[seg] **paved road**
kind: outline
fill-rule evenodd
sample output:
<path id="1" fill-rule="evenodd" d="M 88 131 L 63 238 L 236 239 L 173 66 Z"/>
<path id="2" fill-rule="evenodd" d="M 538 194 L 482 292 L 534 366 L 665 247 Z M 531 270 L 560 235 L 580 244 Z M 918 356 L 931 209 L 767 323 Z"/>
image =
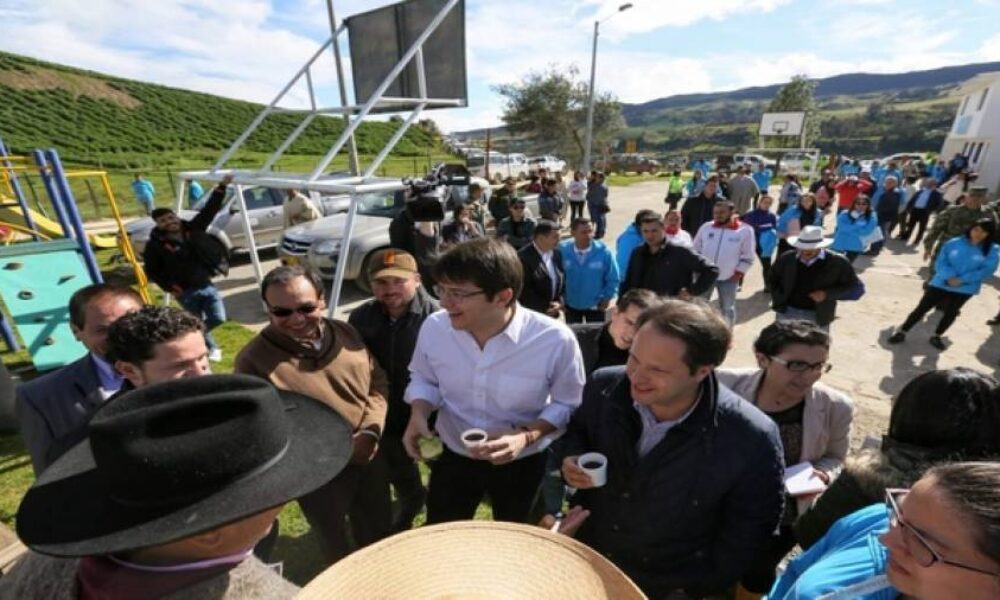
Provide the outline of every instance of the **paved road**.
<path id="1" fill-rule="evenodd" d="M 867 293 L 859 302 L 840 302 L 839 317 L 832 325 L 834 340 L 831 361 L 834 366 L 822 381 L 849 392 L 858 405 L 854 438 L 859 441 L 866 435 L 880 436 L 887 421 L 891 397 L 914 375 L 932 369 L 965 366 L 1000 375 L 1000 329 L 987 327 L 984 322 L 998 312 L 1000 281 L 994 277 L 984 288 L 983 293 L 968 302 L 948 336 L 953 345 L 943 353 L 926 343 L 933 327 L 925 323 L 914 328 L 905 344 L 891 347 L 886 342 L 891 326 L 899 324 L 921 296 L 924 264 L 918 251 L 893 240 L 878 258 L 860 257 L 856 264 L 867 286 Z M 754 268 L 748 276 L 737 302 L 738 319 L 734 344 L 725 366 L 755 366 L 752 345 L 757 332 L 773 320 L 759 268 Z M 230 318 L 256 329 L 267 323 L 250 265 L 240 264 L 220 286 L 225 296 Z M 664 184 L 656 182 L 611 188 L 612 211 L 609 215 L 610 244 L 640 208 L 663 209 Z M 365 299 L 365 295 L 351 284 L 345 284 L 342 301 L 336 315 L 342 319 Z M 264 271 L 278 263 L 273 252 L 264 256 Z"/>

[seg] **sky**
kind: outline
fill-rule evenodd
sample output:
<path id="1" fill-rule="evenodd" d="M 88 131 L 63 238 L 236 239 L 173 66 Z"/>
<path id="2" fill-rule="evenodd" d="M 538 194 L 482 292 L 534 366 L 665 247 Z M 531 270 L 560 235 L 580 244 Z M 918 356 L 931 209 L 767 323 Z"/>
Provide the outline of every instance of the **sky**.
<path id="1" fill-rule="evenodd" d="M 492 89 L 499 84 L 517 82 L 532 71 L 577 69 L 581 78 L 588 79 L 595 20 L 601 20 L 595 88 L 614 93 L 622 102 L 637 103 L 677 94 L 720 91 L 785 82 L 795 74 L 822 77 L 851 72 L 889 73 L 1000 60 L 1000 0 L 717 0 L 633 0 L 633 7 L 620 13 L 618 0 L 466 0 L 466 31 L 469 107 L 426 112 L 445 132 L 502 125 L 503 99 Z M 324 0 L 0 0 L 0 50 L 124 77 L 265 103 L 269 102 L 331 34 Z M 321 106 L 339 105 L 333 60 L 326 53 L 312 72 Z M 385 0 L 334 0 L 338 19 L 391 3 Z M 308 106 L 308 94 L 304 83 L 292 89 L 282 105 L 297 108 Z"/>

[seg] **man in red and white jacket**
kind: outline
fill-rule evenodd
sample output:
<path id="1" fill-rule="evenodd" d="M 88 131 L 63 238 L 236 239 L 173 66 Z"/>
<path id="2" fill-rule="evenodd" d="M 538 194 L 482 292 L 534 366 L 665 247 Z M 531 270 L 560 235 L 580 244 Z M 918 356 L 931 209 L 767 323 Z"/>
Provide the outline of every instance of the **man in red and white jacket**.
<path id="1" fill-rule="evenodd" d="M 735 304 L 737 291 L 744 276 L 754 262 L 755 239 L 752 227 L 743 223 L 735 216 L 733 203 L 727 200 L 720 200 L 713 206 L 713 220 L 702 225 L 698 230 L 693 242 L 693 249 L 719 267 L 719 275 L 714 285 L 718 294 L 720 309 L 731 328 L 735 323 L 736 317 Z M 706 295 L 706 299 L 711 297 L 711 290 Z"/>

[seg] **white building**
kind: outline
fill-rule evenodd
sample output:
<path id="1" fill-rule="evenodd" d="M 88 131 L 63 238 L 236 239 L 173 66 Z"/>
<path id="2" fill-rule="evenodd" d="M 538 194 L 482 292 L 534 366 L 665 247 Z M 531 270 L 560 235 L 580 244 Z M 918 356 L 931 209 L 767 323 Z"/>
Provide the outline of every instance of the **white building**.
<path id="1" fill-rule="evenodd" d="M 940 156 L 949 161 L 957 152 L 968 157 L 973 171 L 980 174 L 976 184 L 987 186 L 994 198 L 1000 187 L 1000 71 L 980 74 L 963 83 L 954 94 L 961 98 L 954 123 L 943 145 Z"/>

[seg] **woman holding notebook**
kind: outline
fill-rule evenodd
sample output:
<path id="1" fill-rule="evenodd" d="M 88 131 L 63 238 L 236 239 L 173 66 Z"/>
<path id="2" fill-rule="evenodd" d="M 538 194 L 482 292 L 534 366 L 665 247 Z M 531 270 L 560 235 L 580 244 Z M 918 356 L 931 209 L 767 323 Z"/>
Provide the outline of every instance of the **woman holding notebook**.
<path id="1" fill-rule="evenodd" d="M 853 402 L 843 393 L 818 381 L 829 368 L 830 335 L 813 323 L 805 321 L 778 321 L 763 329 L 753 345 L 759 369 L 717 369 L 719 382 L 759 408 L 777 424 L 782 442 L 786 467 L 797 467 L 794 471 L 808 470 L 804 482 L 797 476 L 795 488 L 813 492 L 811 496 L 787 497 L 781 524 L 769 547 L 759 554 L 754 567 L 743 579 L 740 592 L 757 596 L 767 592 L 773 583 L 777 564 L 796 543 L 792 525 L 799 513 L 800 504 L 805 506 L 812 497 L 832 481 L 838 474 L 848 451 L 853 413 Z"/>

